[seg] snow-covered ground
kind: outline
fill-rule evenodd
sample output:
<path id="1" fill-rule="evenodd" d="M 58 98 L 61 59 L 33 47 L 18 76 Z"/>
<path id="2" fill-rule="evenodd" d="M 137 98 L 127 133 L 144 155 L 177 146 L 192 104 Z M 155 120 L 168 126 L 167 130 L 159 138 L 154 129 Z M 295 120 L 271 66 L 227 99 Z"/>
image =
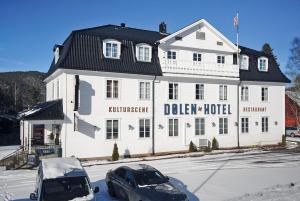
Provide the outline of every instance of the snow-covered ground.
<path id="1" fill-rule="evenodd" d="M 15 145 L 13 146 L 0 146 L 0 160 L 10 154 L 17 150 L 20 146 L 19 145 Z"/>
<path id="2" fill-rule="evenodd" d="M 286 141 L 299 142 L 300 142 L 300 137 L 292 137 L 294 138 L 290 137 L 285 138 L 288 140 Z"/>
<path id="3" fill-rule="evenodd" d="M 169 176 L 172 182 L 188 194 L 191 201 L 219 201 L 223 200 L 232 201 L 271 201 L 300 200 L 300 156 L 299 152 L 289 151 L 278 151 L 274 152 L 258 151 L 252 151 L 243 153 L 229 153 L 217 155 L 208 155 L 200 157 L 177 158 L 148 161 L 142 161 L 155 167 L 165 174 Z M 0 172 L 0 200 L 6 197 L 12 200 L 23 201 L 28 200 L 29 194 L 33 191 L 35 182 L 36 170 L 18 170 L 14 171 L 4 171 Z M 94 186 L 100 186 L 100 191 L 97 195 L 97 200 L 104 201 L 109 201 L 113 200 L 109 197 L 104 180 L 106 172 L 121 165 L 126 165 L 126 162 L 121 164 L 107 164 L 87 166 L 86 169 Z M 295 187 L 288 187 L 291 182 L 295 183 Z M 131 162 L 134 163 L 142 163 L 140 162 Z"/>

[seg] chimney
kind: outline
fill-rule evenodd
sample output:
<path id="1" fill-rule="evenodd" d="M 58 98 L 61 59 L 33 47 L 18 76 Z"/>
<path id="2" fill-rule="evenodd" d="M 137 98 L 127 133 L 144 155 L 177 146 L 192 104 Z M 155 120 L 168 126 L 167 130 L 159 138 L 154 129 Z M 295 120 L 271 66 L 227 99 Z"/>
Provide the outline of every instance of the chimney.
<path id="1" fill-rule="evenodd" d="M 159 32 L 162 33 L 167 33 L 167 26 L 164 21 L 160 23 L 159 26 Z"/>
<path id="2" fill-rule="evenodd" d="M 121 27 L 125 27 L 127 25 L 125 23 L 121 23 Z"/>

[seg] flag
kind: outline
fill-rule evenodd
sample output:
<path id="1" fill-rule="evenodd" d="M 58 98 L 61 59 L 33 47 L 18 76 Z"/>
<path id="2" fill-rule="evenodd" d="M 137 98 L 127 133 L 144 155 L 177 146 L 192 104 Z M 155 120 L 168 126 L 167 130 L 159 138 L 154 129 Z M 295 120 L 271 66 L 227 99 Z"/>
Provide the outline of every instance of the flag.
<path id="1" fill-rule="evenodd" d="M 237 13 L 235 17 L 233 19 L 234 27 L 235 27 L 237 32 L 238 32 L 239 22 L 238 14 L 240 13 Z"/>

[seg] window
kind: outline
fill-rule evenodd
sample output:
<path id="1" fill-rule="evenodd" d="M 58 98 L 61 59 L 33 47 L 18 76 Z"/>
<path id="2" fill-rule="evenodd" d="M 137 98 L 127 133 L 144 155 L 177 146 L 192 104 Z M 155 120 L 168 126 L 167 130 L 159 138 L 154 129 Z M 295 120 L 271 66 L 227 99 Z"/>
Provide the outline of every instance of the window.
<path id="1" fill-rule="evenodd" d="M 146 138 L 150 137 L 150 119 L 140 119 L 139 122 L 139 137 L 142 138 Z"/>
<path id="2" fill-rule="evenodd" d="M 196 39 L 203 40 L 205 40 L 205 32 L 197 31 L 196 34 Z"/>
<path id="3" fill-rule="evenodd" d="M 268 88 L 264 87 L 262 87 L 261 90 L 261 100 L 264 101 L 268 101 Z"/>
<path id="4" fill-rule="evenodd" d="M 178 98 L 178 84 L 176 83 L 169 83 L 169 99 L 173 100 L 177 100 Z"/>
<path id="5" fill-rule="evenodd" d="M 195 121 L 195 135 L 205 135 L 205 119 L 203 118 L 196 118 Z"/>
<path id="6" fill-rule="evenodd" d="M 178 136 L 178 119 L 169 119 L 169 136 Z"/>
<path id="7" fill-rule="evenodd" d="M 259 71 L 268 71 L 268 59 L 264 57 L 260 58 L 258 60 L 258 67 Z"/>
<path id="8" fill-rule="evenodd" d="M 204 84 L 196 84 L 196 88 L 195 92 L 196 100 L 204 100 Z"/>
<path id="9" fill-rule="evenodd" d="M 220 64 L 225 64 L 225 56 L 217 56 L 217 63 Z"/>
<path id="10" fill-rule="evenodd" d="M 219 41 L 217 41 L 217 45 L 219 46 L 223 46 L 223 42 Z"/>
<path id="11" fill-rule="evenodd" d="M 135 47 L 137 47 L 136 51 L 137 53 L 137 58 L 139 61 L 150 62 L 151 60 L 151 50 L 152 52 L 151 46 L 150 46 L 146 44 L 139 44 Z"/>
<path id="12" fill-rule="evenodd" d="M 249 57 L 246 55 L 241 55 L 240 60 L 240 68 L 246 70 L 248 70 L 249 64 Z"/>
<path id="13" fill-rule="evenodd" d="M 199 53 L 193 53 L 193 61 L 198 61 L 199 63 L 202 59 L 202 55 Z"/>
<path id="14" fill-rule="evenodd" d="M 241 118 L 241 132 L 244 133 L 248 133 L 249 131 L 249 118 L 245 117 Z"/>
<path id="15" fill-rule="evenodd" d="M 261 121 L 261 125 L 262 127 L 261 126 L 262 132 L 268 132 L 268 117 L 262 117 Z"/>
<path id="16" fill-rule="evenodd" d="M 227 85 L 219 85 L 219 100 L 227 100 Z"/>
<path id="17" fill-rule="evenodd" d="M 120 51 L 121 43 L 119 41 L 111 39 L 108 39 L 103 41 L 103 51 L 104 51 L 103 53 L 106 58 L 114 58 L 118 59 L 120 56 Z"/>
<path id="18" fill-rule="evenodd" d="M 57 87 L 56 91 L 57 89 L 56 93 L 57 92 L 56 96 L 58 96 L 56 98 L 58 99 L 60 96 L 60 91 L 59 86 L 60 84 L 58 79 L 57 81 L 57 85 L 56 89 Z"/>
<path id="19" fill-rule="evenodd" d="M 248 86 L 242 86 L 241 89 L 241 101 L 248 101 Z"/>
<path id="20" fill-rule="evenodd" d="M 228 118 L 219 118 L 219 134 L 228 134 Z"/>
<path id="21" fill-rule="evenodd" d="M 119 85 L 118 80 L 107 80 L 106 83 L 106 96 L 107 98 L 116 99 L 120 96 L 118 94 Z"/>
<path id="22" fill-rule="evenodd" d="M 176 52 L 174 51 L 168 51 L 167 54 L 167 58 L 170 59 L 174 59 L 175 61 L 176 57 Z"/>
<path id="23" fill-rule="evenodd" d="M 140 91 L 139 89 L 140 93 L 140 96 L 139 96 L 141 100 L 149 100 L 150 98 L 150 82 L 140 82 Z"/>
<path id="24" fill-rule="evenodd" d="M 118 139 L 119 137 L 119 120 L 106 120 L 106 139 Z"/>

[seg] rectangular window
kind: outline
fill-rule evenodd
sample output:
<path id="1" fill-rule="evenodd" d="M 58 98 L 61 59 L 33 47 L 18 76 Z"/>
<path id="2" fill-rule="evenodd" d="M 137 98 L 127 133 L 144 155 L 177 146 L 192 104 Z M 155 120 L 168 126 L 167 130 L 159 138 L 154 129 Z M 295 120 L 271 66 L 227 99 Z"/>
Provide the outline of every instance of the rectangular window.
<path id="1" fill-rule="evenodd" d="M 241 101 L 248 101 L 248 86 L 242 86 L 241 89 Z"/>
<path id="2" fill-rule="evenodd" d="M 106 139 L 118 139 L 119 137 L 119 121 L 117 120 L 106 120 Z"/>
<path id="3" fill-rule="evenodd" d="M 217 56 L 217 63 L 221 64 L 225 64 L 225 56 Z"/>
<path id="4" fill-rule="evenodd" d="M 105 43 L 106 48 L 105 57 L 112 58 L 117 58 L 118 56 L 118 44 L 114 43 L 110 43 L 109 42 Z"/>
<path id="5" fill-rule="evenodd" d="M 168 51 L 167 54 L 167 58 L 170 59 L 174 59 L 175 61 L 176 57 L 176 52 L 174 51 Z"/>
<path id="6" fill-rule="evenodd" d="M 195 135 L 205 135 L 205 118 L 196 118 L 195 121 Z"/>
<path id="7" fill-rule="evenodd" d="M 118 90 L 119 86 L 118 84 L 118 80 L 107 80 L 106 83 L 106 97 L 108 98 L 117 99 L 118 97 L 118 93 L 119 95 Z"/>
<path id="8" fill-rule="evenodd" d="M 172 100 L 177 100 L 178 98 L 178 84 L 176 83 L 169 83 L 169 99 Z"/>
<path id="9" fill-rule="evenodd" d="M 196 91 L 195 89 L 196 100 L 204 100 L 204 84 L 196 84 Z"/>
<path id="10" fill-rule="evenodd" d="M 150 119 L 140 119 L 139 122 L 139 137 L 142 138 L 146 138 L 150 137 Z"/>
<path id="11" fill-rule="evenodd" d="M 178 136 L 178 129 L 179 131 L 178 127 L 179 127 L 178 123 L 178 119 L 169 119 L 169 136 Z"/>
<path id="12" fill-rule="evenodd" d="M 227 100 L 227 85 L 219 85 L 219 100 Z"/>
<path id="13" fill-rule="evenodd" d="M 261 126 L 262 132 L 268 132 L 268 117 L 262 117 L 261 121 L 261 125 L 262 127 Z"/>
<path id="14" fill-rule="evenodd" d="M 264 87 L 262 87 L 261 90 L 261 100 L 264 101 L 268 101 L 268 88 Z"/>
<path id="15" fill-rule="evenodd" d="M 241 132 L 244 133 L 248 133 L 249 131 L 249 118 L 245 117 L 241 118 Z"/>
<path id="16" fill-rule="evenodd" d="M 203 40 L 205 40 L 205 32 L 203 32 L 197 31 L 196 34 L 196 39 Z"/>
<path id="17" fill-rule="evenodd" d="M 150 98 L 150 82 L 140 82 L 140 91 L 139 89 L 140 93 L 140 96 L 139 96 L 141 100 L 149 100 Z"/>
<path id="18" fill-rule="evenodd" d="M 228 134 L 228 118 L 219 118 L 219 134 Z"/>
<path id="19" fill-rule="evenodd" d="M 259 59 L 259 70 L 262 71 L 267 71 L 267 65 L 266 64 L 267 60 L 265 59 Z"/>
<path id="20" fill-rule="evenodd" d="M 201 61 L 202 59 L 202 55 L 199 53 L 193 53 L 193 61 Z"/>
<path id="21" fill-rule="evenodd" d="M 149 47 L 146 47 L 142 46 L 138 48 L 138 60 L 141 61 L 148 61 L 150 60 L 150 56 L 149 53 L 150 55 Z"/>

